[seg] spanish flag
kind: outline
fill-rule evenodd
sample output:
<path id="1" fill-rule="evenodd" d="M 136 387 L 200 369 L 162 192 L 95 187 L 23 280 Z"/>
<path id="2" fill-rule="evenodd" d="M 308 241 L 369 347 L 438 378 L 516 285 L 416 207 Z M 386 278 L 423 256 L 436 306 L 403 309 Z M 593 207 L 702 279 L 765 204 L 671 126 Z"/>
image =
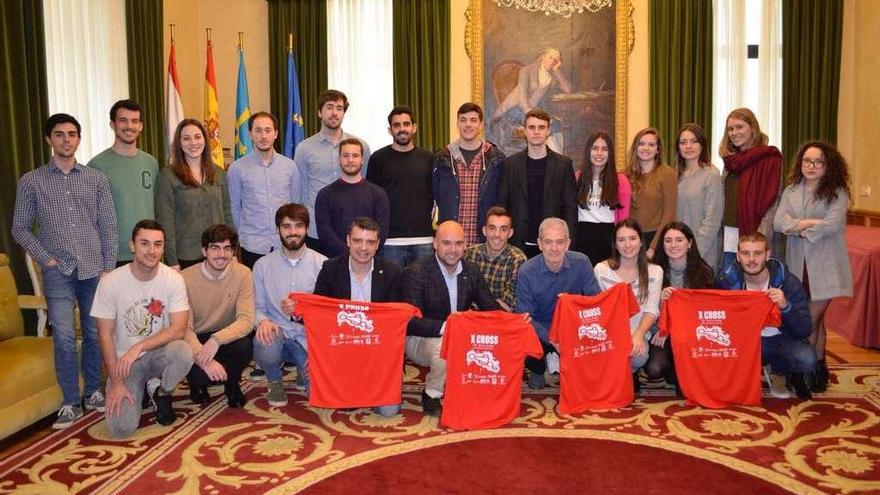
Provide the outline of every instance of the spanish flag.
<path id="1" fill-rule="evenodd" d="M 213 52 L 211 39 L 207 40 L 207 59 L 205 77 L 205 105 L 204 124 L 208 135 L 207 138 L 211 154 L 211 158 L 214 163 L 224 169 L 224 160 L 219 128 L 219 105 L 216 80 L 213 59 Z"/>

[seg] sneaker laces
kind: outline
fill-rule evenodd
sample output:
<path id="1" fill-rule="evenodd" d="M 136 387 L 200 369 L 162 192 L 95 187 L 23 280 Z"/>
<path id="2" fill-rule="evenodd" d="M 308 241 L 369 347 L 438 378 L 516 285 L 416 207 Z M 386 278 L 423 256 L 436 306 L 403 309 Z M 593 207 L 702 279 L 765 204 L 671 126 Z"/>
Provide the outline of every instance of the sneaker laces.
<path id="1" fill-rule="evenodd" d="M 106 399 L 105 398 L 100 390 L 97 390 L 90 396 L 89 401 L 93 403 L 98 402 L 102 402 Z"/>
<path id="2" fill-rule="evenodd" d="M 59 419 L 61 417 L 68 417 L 72 418 L 75 417 L 74 406 L 72 405 L 65 405 L 60 408 L 58 415 Z"/>

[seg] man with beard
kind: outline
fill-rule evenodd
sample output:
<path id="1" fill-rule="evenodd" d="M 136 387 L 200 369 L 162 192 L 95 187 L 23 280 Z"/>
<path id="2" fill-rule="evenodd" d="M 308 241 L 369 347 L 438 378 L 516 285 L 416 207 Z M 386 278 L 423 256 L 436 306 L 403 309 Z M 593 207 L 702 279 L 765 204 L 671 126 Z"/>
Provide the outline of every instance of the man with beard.
<path id="1" fill-rule="evenodd" d="M 134 225 L 141 219 L 153 219 L 155 214 L 155 183 L 159 170 L 156 158 L 136 147 L 137 140 L 143 128 L 143 115 L 141 107 L 137 102 L 128 99 L 116 101 L 110 109 L 110 127 L 114 132 L 114 144 L 90 160 L 87 165 L 103 172 L 109 180 L 117 221 L 117 236 L 118 242 L 117 267 L 132 261 L 132 254 L 128 247 L 127 241 Z"/>
<path id="2" fill-rule="evenodd" d="M 434 254 L 419 259 L 405 270 L 403 286 L 403 299 L 421 310 L 423 318 L 413 318 L 408 324 L 405 356 L 418 365 L 431 368 L 425 378 L 425 386 L 421 398 L 423 411 L 429 415 L 440 415 L 446 380 L 446 362 L 440 355 L 447 317 L 454 312 L 468 311 L 475 307 L 483 311 L 502 309 L 490 292 L 477 266 L 463 259 L 465 248 L 465 232 L 461 225 L 452 220 L 439 224 L 433 240 Z"/>
<path id="3" fill-rule="evenodd" d="M 282 311 L 282 301 L 287 300 L 291 292 L 313 292 L 318 274 L 327 258 L 306 246 L 306 236 L 310 221 L 308 210 L 302 204 L 286 204 L 276 211 L 275 222 L 282 247 L 257 260 L 254 268 L 253 277 L 257 328 L 254 343 L 254 359 L 265 372 L 268 382 L 267 400 L 270 406 L 283 406 L 287 404 L 287 398 L 283 383 L 282 363 L 289 362 L 294 363 L 308 395 L 309 389 L 308 360 L 306 336 L 302 323 L 291 318 Z"/>
<path id="4" fill-rule="evenodd" d="M 296 148 L 294 159 L 302 173 L 302 201 L 315 221 L 309 228 L 307 242 L 312 249 L 327 255 L 324 242 L 317 229 L 318 222 L 315 213 L 315 206 L 318 193 L 325 187 L 341 177 L 338 159 L 342 140 L 356 137 L 343 131 L 341 126 L 345 113 L 350 106 L 345 94 L 339 90 L 328 89 L 320 94 L 317 102 L 318 116 L 321 121 L 320 131 L 301 142 Z M 364 168 L 361 175 L 365 176 L 370 157 L 370 149 L 364 141 L 359 139 L 362 146 L 362 161 Z"/>
<path id="5" fill-rule="evenodd" d="M 146 384 L 150 379 L 159 378 L 160 384 L 152 395 L 156 405 L 156 422 L 164 426 L 171 425 L 175 420 L 171 394 L 190 369 L 193 361 L 192 349 L 183 339 L 186 330 L 189 306 L 184 280 L 179 273 L 160 262 L 163 256 L 165 239 L 163 227 L 153 220 L 142 220 L 135 225 L 128 245 L 134 259 L 131 263 L 116 269 L 101 279 L 90 313 L 96 320 L 103 359 L 108 375 L 106 403 L 107 426 L 111 436 L 118 438 L 128 437 L 136 430 L 140 422 L 142 398 Z"/>
<path id="6" fill-rule="evenodd" d="M 334 257 L 347 253 L 346 239 L 350 226 L 356 217 L 366 217 L 374 219 L 380 226 L 380 246 L 387 237 L 389 229 L 389 204 L 388 197 L 383 189 L 363 178 L 361 174 L 363 162 L 363 145 L 357 138 L 346 138 L 339 143 L 339 167 L 342 173 L 339 179 L 325 187 L 317 194 L 315 205 L 315 219 L 318 234 L 325 248 L 324 254 Z"/>
<path id="7" fill-rule="evenodd" d="M 251 269 L 258 258 L 280 248 L 275 229 L 272 228 L 272 216 L 279 207 L 287 203 L 299 203 L 301 196 L 301 177 L 299 169 L 292 159 L 274 151 L 273 145 L 278 136 L 277 118 L 270 113 L 262 111 L 252 114 L 248 121 L 250 135 L 254 146 L 251 152 L 237 160 L 230 166 L 227 176 L 231 207 L 232 218 L 241 240 L 241 262 Z"/>
<path id="8" fill-rule="evenodd" d="M 101 389 L 101 361 L 95 324 L 89 313 L 100 276 L 115 269 L 117 250 L 116 220 L 109 182 L 103 173 L 78 163 L 75 154 L 80 142 L 81 126 L 72 115 L 54 114 L 48 118 L 44 127 L 45 140 L 52 147 L 52 156 L 47 164 L 24 174 L 19 181 L 16 195 L 12 231 L 14 239 L 41 266 L 43 285 L 49 316 L 53 329 L 54 361 L 57 381 L 63 393 L 63 402 L 53 429 L 64 429 L 82 416 L 77 343 L 74 320 L 74 306 L 79 306 L 82 332 L 82 371 L 84 376 L 86 397 L 85 408 L 103 410 L 105 402 Z M 35 222 L 40 232 L 34 235 Z"/>
<path id="9" fill-rule="evenodd" d="M 790 398 L 788 386 L 793 388 L 799 398 L 809 399 L 813 396 L 806 382 L 806 374 L 815 370 L 816 358 L 814 350 L 806 340 L 812 330 L 812 321 L 809 310 L 808 301 L 801 282 L 790 272 L 783 262 L 772 257 L 767 238 L 759 232 L 739 236 L 736 258 L 737 262 L 727 266 L 719 272 L 716 286 L 721 289 L 734 290 L 752 290 L 764 292 L 781 310 L 781 323 L 779 327 L 765 327 L 761 332 L 761 351 L 764 377 L 768 384 L 772 396 L 778 398 Z"/>
<path id="10" fill-rule="evenodd" d="M 186 285 L 191 307 L 191 313 L 185 339 L 192 349 L 195 361 L 187 376 L 191 399 L 194 403 L 204 405 L 211 401 L 207 386 L 212 381 L 224 382 L 224 394 L 230 407 L 237 408 L 246 404 L 239 384 L 244 367 L 251 361 L 253 349 L 252 333 L 255 316 L 252 273 L 248 268 L 234 260 L 238 246 L 238 235 L 232 227 L 220 223 L 207 228 L 201 235 L 202 254 L 205 260 L 184 270 L 182 274 Z"/>
<path id="11" fill-rule="evenodd" d="M 413 137 L 418 128 L 411 108 L 407 106 L 396 106 L 388 116 L 389 130 L 394 142 L 372 154 L 367 179 L 384 189 L 390 201 L 390 224 L 389 233 L 381 252 L 383 257 L 403 267 L 421 257 L 430 255 L 432 251 L 431 211 L 433 204 L 431 162 L 433 154 L 413 143 Z"/>
<path id="12" fill-rule="evenodd" d="M 456 221 L 463 227 L 467 246 L 484 241 L 479 228 L 491 206 L 496 205 L 504 155 L 492 142 L 482 140 L 483 120 L 483 109 L 474 102 L 466 102 L 459 107 L 457 113 L 457 122 L 460 138 L 439 151 L 434 157 L 432 165 L 432 178 L 433 192 L 438 208 L 438 223 L 450 220 Z"/>

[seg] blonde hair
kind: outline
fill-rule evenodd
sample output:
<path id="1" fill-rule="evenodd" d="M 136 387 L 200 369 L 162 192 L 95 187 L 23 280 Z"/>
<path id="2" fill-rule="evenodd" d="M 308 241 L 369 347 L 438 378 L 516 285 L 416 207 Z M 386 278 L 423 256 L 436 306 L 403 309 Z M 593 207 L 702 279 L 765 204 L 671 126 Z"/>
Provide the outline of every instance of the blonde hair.
<path id="1" fill-rule="evenodd" d="M 722 158 L 733 155 L 741 151 L 740 149 L 733 145 L 729 138 L 727 130 L 727 125 L 730 119 L 735 119 L 743 121 L 748 124 L 751 129 L 752 137 L 749 148 L 762 144 L 768 144 L 768 136 L 761 131 L 759 124 L 755 115 L 750 109 L 744 107 L 732 110 L 728 115 L 725 121 L 725 126 L 719 147 L 719 154 Z"/>

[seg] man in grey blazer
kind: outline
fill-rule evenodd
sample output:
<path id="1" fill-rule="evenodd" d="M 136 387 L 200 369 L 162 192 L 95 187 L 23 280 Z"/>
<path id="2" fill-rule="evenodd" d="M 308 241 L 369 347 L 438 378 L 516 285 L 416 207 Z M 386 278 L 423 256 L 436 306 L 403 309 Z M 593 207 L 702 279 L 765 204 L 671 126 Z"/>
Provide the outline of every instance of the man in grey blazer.
<path id="1" fill-rule="evenodd" d="M 546 218 L 553 217 L 563 218 L 569 226 L 569 231 L 574 231 L 577 220 L 576 183 L 571 159 L 553 151 L 546 145 L 550 130 L 550 116 L 542 109 L 533 109 L 526 114 L 524 124 L 528 145 L 527 149 L 506 158 L 502 165 L 503 169 L 499 187 L 498 202 L 512 214 L 514 234 L 510 242 L 521 249 L 530 258 L 540 253 L 537 242 L 539 224 Z"/>

